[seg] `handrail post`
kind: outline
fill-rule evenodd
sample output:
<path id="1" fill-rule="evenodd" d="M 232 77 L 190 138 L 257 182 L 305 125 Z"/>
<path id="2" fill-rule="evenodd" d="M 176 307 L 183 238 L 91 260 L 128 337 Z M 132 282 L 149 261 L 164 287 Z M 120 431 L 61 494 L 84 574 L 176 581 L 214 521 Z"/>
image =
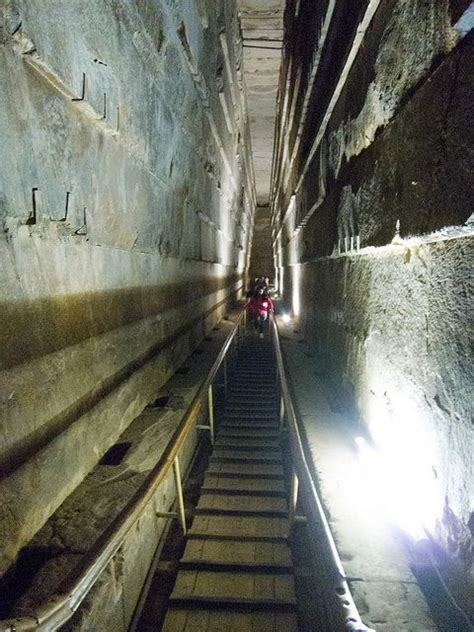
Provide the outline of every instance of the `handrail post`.
<path id="1" fill-rule="evenodd" d="M 211 383 L 208 390 L 208 406 L 209 426 L 211 442 L 214 446 L 215 433 L 214 422 L 214 416 L 213 393 L 213 388 Z"/>
<path id="2" fill-rule="evenodd" d="M 272 313 L 270 316 L 270 328 L 272 331 L 272 340 L 273 344 L 271 346 L 272 359 L 276 364 L 276 344 L 275 339 L 277 335 L 276 326 L 275 315 Z M 276 374 L 277 384 L 277 388 L 278 386 L 278 366 L 277 368 Z"/>
<path id="3" fill-rule="evenodd" d="M 298 495 L 299 487 L 299 483 L 297 475 L 294 469 L 292 472 L 290 490 L 290 501 L 289 516 L 290 528 L 295 519 L 296 510 Z"/>
<path id="4" fill-rule="evenodd" d="M 227 365 L 227 354 L 224 358 L 223 363 L 223 374 L 224 394 L 227 399 L 228 384 Z"/>
<path id="5" fill-rule="evenodd" d="M 285 410 L 285 406 L 283 394 L 282 392 L 280 399 L 279 421 L 279 428 L 280 434 L 282 431 L 284 426 Z"/>
<path id="6" fill-rule="evenodd" d="M 179 458 L 177 454 L 173 463 L 174 476 L 175 480 L 176 492 L 178 504 L 179 516 L 182 529 L 185 536 L 187 532 L 186 521 L 183 494 L 181 476 L 180 471 Z"/>
<path id="7" fill-rule="evenodd" d="M 233 358 L 234 364 L 237 356 L 238 356 L 238 328 L 233 338 L 232 349 L 232 351 L 234 355 L 234 360 Z"/>

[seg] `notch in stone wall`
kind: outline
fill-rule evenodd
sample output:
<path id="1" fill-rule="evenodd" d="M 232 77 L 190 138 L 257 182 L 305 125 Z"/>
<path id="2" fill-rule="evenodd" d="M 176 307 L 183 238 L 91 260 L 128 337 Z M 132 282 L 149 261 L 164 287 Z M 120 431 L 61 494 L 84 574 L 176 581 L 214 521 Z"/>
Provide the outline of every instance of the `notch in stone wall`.
<path id="1" fill-rule="evenodd" d="M 119 442 L 110 447 L 99 462 L 100 465 L 112 466 L 116 466 L 121 464 L 126 454 L 130 448 L 132 444 L 131 442 Z"/>
<path id="2" fill-rule="evenodd" d="M 30 215 L 26 221 L 26 225 L 35 225 L 37 222 L 37 197 L 38 187 L 33 187 L 32 190 L 32 210 Z"/>
<path id="3" fill-rule="evenodd" d="M 82 81 L 80 95 L 79 97 L 74 97 L 70 100 L 75 101 L 81 101 L 85 100 L 86 88 L 86 74 L 84 71 L 82 74 Z"/>

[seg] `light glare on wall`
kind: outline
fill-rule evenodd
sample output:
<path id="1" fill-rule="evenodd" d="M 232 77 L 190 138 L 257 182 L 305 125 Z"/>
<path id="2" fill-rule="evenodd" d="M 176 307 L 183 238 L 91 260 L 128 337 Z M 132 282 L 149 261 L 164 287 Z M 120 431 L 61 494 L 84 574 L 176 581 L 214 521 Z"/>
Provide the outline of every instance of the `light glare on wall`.
<path id="1" fill-rule="evenodd" d="M 300 266 L 296 265 L 291 268 L 292 270 L 292 310 L 295 317 L 298 318 L 300 314 L 301 308 L 300 298 L 301 284 L 301 270 Z"/>
<path id="2" fill-rule="evenodd" d="M 372 445 L 362 437 L 354 438 L 358 451 L 361 482 L 365 494 L 369 494 L 389 518 L 416 540 L 426 537 L 426 530 L 433 531 L 442 510 L 442 496 L 433 465 L 437 461 L 432 439 L 418 422 L 411 416 L 389 417 L 379 409 L 378 414 L 370 423 L 369 427 L 373 441 Z"/>

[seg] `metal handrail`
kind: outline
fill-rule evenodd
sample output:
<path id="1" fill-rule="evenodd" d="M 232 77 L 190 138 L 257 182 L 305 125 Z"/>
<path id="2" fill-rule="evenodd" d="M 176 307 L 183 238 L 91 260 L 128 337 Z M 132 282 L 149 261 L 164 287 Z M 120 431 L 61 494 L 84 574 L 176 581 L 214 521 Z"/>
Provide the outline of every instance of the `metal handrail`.
<path id="1" fill-rule="evenodd" d="M 209 410 L 212 403 L 212 383 L 216 376 L 236 335 L 240 338 L 240 327 L 245 324 L 245 310 L 242 310 L 203 383 L 200 387 L 159 460 L 127 504 L 104 531 L 78 564 L 64 580 L 57 591 L 29 614 L 0 621 L 0 632 L 53 631 L 65 624 L 74 614 L 85 597 L 123 543 L 128 533 L 143 513 L 158 487 L 174 465 L 175 475 L 179 479 L 179 453 L 205 404 L 209 401 Z M 210 430 L 213 438 L 212 411 L 210 409 L 210 425 L 205 427 Z"/>
<path id="2" fill-rule="evenodd" d="M 346 631 L 356 632 L 374 632 L 363 623 L 353 599 L 339 554 L 318 493 L 306 459 L 297 416 L 287 379 L 280 343 L 278 327 L 276 320 L 272 315 L 271 321 L 274 346 L 281 396 L 280 410 L 281 424 L 286 417 L 289 433 L 293 472 L 290 517 L 294 517 L 299 485 L 304 491 L 304 504 L 310 526 L 319 525 L 322 530 L 327 550 L 329 554 L 330 574 L 330 595 L 337 605 L 337 616 Z"/>

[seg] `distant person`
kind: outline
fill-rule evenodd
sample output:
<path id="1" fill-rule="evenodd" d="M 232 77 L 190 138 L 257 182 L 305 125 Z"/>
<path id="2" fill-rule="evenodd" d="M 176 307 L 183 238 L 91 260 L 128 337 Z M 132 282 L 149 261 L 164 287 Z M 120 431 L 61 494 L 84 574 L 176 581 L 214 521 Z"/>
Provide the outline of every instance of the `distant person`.
<path id="1" fill-rule="evenodd" d="M 261 339 L 264 337 L 264 328 L 268 319 L 269 313 L 273 312 L 273 303 L 270 296 L 264 287 L 259 286 L 255 295 L 250 300 L 248 306 L 249 311 L 252 315 L 252 319 Z"/>
<path id="2" fill-rule="evenodd" d="M 257 289 L 259 285 L 259 277 L 255 277 L 253 282 L 248 289 L 246 293 L 246 298 L 250 298 L 255 295 Z"/>

